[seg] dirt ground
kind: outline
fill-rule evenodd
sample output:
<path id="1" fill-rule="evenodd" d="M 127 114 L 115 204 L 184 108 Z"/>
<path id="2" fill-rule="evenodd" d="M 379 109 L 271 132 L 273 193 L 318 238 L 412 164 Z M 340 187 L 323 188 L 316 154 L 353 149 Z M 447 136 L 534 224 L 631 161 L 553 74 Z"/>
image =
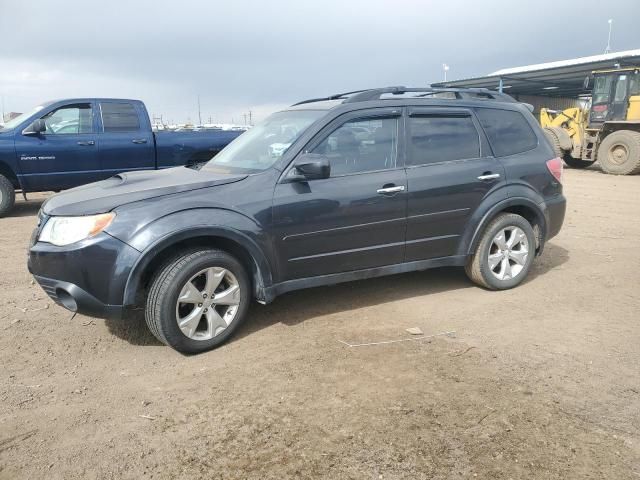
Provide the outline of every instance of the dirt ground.
<path id="1" fill-rule="evenodd" d="M 0 222 L 0 479 L 240 478 L 263 479 L 303 478 L 412 479 L 640 479 L 640 177 L 609 177 L 595 169 L 565 171 L 565 192 L 570 203 L 562 233 L 550 242 L 526 283 L 514 290 L 493 293 L 473 286 L 460 269 L 441 269 L 290 293 L 268 306 L 253 305 L 250 318 L 233 341 L 212 352 L 189 358 L 158 344 L 142 325 L 75 316 L 53 304 L 27 273 L 25 250 L 43 195 L 18 204 L 14 215 Z M 427 335 L 455 332 L 430 338 L 411 337 L 404 329 L 417 326 Z M 345 345 L 410 338 L 403 342 L 355 347 Z"/>

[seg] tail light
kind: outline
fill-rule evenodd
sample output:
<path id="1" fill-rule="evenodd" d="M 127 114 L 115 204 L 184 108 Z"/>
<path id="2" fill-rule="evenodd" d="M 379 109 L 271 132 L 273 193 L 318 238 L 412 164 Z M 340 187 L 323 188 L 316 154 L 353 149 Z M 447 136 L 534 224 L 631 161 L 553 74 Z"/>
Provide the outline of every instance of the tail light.
<path id="1" fill-rule="evenodd" d="M 563 164 L 562 160 L 558 157 L 546 161 L 546 165 L 551 174 L 555 177 L 556 180 L 560 183 L 562 182 Z"/>

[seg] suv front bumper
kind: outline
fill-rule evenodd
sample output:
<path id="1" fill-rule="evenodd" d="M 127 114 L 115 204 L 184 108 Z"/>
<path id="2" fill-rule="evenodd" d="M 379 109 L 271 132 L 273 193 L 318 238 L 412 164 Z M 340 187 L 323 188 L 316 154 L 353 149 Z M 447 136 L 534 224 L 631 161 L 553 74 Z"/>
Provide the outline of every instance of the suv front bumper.
<path id="1" fill-rule="evenodd" d="M 126 284 L 132 267 L 140 255 L 138 251 L 121 241 L 103 232 L 92 238 L 64 247 L 60 247 L 42 242 L 35 242 L 29 249 L 28 268 L 35 279 L 54 302 L 71 311 L 102 318 L 120 318 L 124 312 L 123 300 Z"/>

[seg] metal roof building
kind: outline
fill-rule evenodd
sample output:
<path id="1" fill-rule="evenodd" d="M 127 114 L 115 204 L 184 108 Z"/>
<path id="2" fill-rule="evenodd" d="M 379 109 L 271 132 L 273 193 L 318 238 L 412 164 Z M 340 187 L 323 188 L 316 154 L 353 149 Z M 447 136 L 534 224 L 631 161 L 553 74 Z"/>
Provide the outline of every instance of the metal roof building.
<path id="1" fill-rule="evenodd" d="M 593 70 L 602 70 L 636 66 L 640 67 L 640 49 L 631 50 L 565 60 L 519 67 L 502 69 L 485 76 L 435 83 L 433 87 L 481 87 L 505 92 L 516 98 L 526 101 L 522 96 L 538 96 L 547 98 L 552 97 L 568 99 L 578 99 L 580 95 L 588 95 L 591 90 L 584 88 L 584 80 Z"/>

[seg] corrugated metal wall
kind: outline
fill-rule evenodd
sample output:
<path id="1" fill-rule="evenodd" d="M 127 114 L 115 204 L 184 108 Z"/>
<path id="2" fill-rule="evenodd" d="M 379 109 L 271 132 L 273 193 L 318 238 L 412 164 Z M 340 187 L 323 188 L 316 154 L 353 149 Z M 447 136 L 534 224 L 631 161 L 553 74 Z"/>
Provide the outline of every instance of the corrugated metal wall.
<path id="1" fill-rule="evenodd" d="M 521 102 L 528 103 L 534 106 L 534 114 L 537 116 L 542 107 L 554 110 L 562 110 L 575 107 L 584 107 L 586 101 L 578 99 L 561 97 L 529 96 L 531 95 L 514 95 L 515 99 Z"/>

